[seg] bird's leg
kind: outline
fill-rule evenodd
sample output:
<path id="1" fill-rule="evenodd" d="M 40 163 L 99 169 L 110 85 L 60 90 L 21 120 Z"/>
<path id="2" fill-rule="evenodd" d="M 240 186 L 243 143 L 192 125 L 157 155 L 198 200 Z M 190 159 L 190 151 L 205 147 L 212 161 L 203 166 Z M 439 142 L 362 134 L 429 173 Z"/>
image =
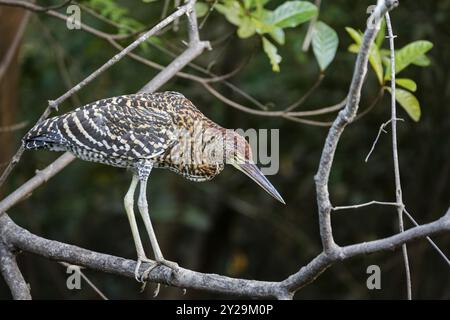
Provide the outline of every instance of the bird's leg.
<path id="1" fill-rule="evenodd" d="M 146 257 L 140 237 L 134 212 L 134 195 L 137 184 L 139 180 L 138 176 L 134 174 L 130 185 L 129 189 L 124 198 L 124 204 L 127 215 L 129 222 L 131 228 L 132 234 L 136 248 L 138 258 L 135 270 L 135 279 L 139 282 L 143 282 L 139 277 L 139 270 L 142 262 L 146 262 L 154 264 L 155 263 Z"/>
<path id="2" fill-rule="evenodd" d="M 146 194 L 147 185 L 148 177 L 152 168 L 152 164 L 147 164 L 140 170 L 139 170 L 140 190 L 138 201 L 138 207 L 146 228 L 147 232 L 149 236 L 152 248 L 154 253 L 155 259 L 157 263 L 165 265 L 170 268 L 176 271 L 179 267 L 177 263 L 169 261 L 164 258 L 160 248 L 152 225 L 149 214 L 148 209 L 148 204 Z"/>

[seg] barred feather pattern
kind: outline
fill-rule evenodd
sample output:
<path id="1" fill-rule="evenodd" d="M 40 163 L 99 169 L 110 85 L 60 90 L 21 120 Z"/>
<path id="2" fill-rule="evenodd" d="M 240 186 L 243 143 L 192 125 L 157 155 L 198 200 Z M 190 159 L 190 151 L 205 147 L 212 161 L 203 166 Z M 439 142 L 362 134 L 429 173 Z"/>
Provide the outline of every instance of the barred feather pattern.
<path id="1" fill-rule="evenodd" d="M 196 123 L 201 123 L 202 127 L 217 130 L 217 137 L 225 129 L 214 123 L 205 116 L 187 99 L 181 93 L 171 92 L 125 95 L 100 100 L 78 108 L 71 112 L 47 119 L 36 125 L 23 139 L 25 149 L 47 149 L 53 151 L 69 151 L 82 160 L 96 162 L 118 167 L 137 169 L 144 161 L 151 161 L 154 167 L 161 168 L 167 168 L 191 180 L 198 181 L 210 180 L 224 168 L 223 162 L 211 163 L 207 161 L 192 162 L 183 160 L 185 149 L 179 146 L 185 143 L 180 135 L 182 131 L 192 133 Z M 214 134 L 212 138 L 204 144 L 218 142 Z M 202 152 L 208 145 L 201 147 Z M 195 143 L 192 138 L 188 143 Z"/>

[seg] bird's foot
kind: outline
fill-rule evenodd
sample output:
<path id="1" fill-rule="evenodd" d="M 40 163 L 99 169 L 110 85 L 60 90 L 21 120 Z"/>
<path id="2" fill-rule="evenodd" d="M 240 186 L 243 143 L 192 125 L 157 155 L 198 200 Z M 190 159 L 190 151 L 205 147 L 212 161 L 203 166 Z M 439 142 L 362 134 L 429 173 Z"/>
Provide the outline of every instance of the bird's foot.
<path id="1" fill-rule="evenodd" d="M 136 281 L 142 283 L 141 292 L 144 292 L 147 282 L 148 275 L 156 266 L 163 265 L 171 269 L 176 272 L 178 271 L 179 265 L 175 262 L 167 260 L 163 258 L 159 258 L 159 259 L 155 261 L 144 257 L 138 258 L 135 269 L 135 277 Z M 142 264 L 143 263 L 149 263 L 150 265 L 142 274 L 138 273 Z M 160 283 L 157 283 L 157 286 L 154 292 L 154 298 L 159 294 L 160 287 Z"/>
<path id="2" fill-rule="evenodd" d="M 160 258 L 155 261 L 144 257 L 142 258 L 138 258 L 137 263 L 135 269 L 135 277 L 136 281 L 143 283 L 148 276 L 151 270 L 160 265 L 163 265 L 171 269 L 176 272 L 178 271 L 179 267 L 179 265 L 175 262 L 167 260 L 163 258 Z M 141 275 L 139 272 L 139 270 L 142 264 L 143 263 L 149 263 L 150 265 Z"/>
<path id="3" fill-rule="evenodd" d="M 137 282 L 139 282 L 144 283 L 144 279 L 147 277 L 149 272 L 158 265 L 158 263 L 145 257 L 141 257 L 143 258 L 138 258 L 137 263 L 135 269 L 135 278 Z M 142 264 L 143 263 L 149 263 L 151 266 L 148 268 L 140 275 L 139 270 Z"/>
<path id="4" fill-rule="evenodd" d="M 179 265 L 175 262 L 169 260 L 163 259 L 165 258 L 161 258 L 156 260 L 156 263 L 160 265 L 163 265 L 171 269 L 176 272 L 178 271 L 179 267 Z"/>

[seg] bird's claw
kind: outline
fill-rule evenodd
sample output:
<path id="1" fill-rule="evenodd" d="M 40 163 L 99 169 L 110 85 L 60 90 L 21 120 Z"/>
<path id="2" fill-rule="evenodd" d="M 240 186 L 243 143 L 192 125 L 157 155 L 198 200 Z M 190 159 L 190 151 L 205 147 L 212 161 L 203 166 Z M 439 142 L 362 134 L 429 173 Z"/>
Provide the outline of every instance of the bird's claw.
<path id="1" fill-rule="evenodd" d="M 179 267 L 179 265 L 175 262 L 164 259 L 164 258 L 154 261 L 147 258 L 138 258 L 137 263 L 135 269 L 135 278 L 137 282 L 144 283 L 148 276 L 151 270 L 160 265 L 163 265 L 171 269 L 176 272 L 178 271 Z M 139 270 L 143 262 L 151 264 L 150 265 L 140 276 Z"/>
<path id="2" fill-rule="evenodd" d="M 156 261 L 157 264 L 166 266 L 167 267 L 171 269 L 176 272 L 178 271 L 179 267 L 179 265 L 175 262 L 168 260 L 164 259 L 160 259 Z"/>
<path id="3" fill-rule="evenodd" d="M 149 272 L 158 265 L 157 262 L 154 261 L 147 258 L 138 258 L 137 263 L 135 269 L 135 278 L 137 282 L 144 283 L 145 281 L 143 280 L 147 277 Z M 145 270 L 142 274 L 142 275 L 139 274 L 139 270 L 143 262 L 148 263 L 151 265 L 150 267 Z"/>

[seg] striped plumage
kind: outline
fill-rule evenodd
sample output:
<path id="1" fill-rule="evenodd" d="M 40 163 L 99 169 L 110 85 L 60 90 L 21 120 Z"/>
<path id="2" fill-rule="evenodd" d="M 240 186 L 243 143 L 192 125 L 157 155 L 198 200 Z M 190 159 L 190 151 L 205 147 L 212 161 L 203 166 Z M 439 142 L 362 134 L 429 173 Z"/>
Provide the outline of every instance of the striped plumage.
<path id="1" fill-rule="evenodd" d="M 128 168 L 135 168 L 142 159 L 152 159 L 155 167 L 168 168 L 191 180 L 202 181 L 211 179 L 223 169 L 223 164 L 213 165 L 190 161 L 186 163 L 179 161 L 171 161 L 177 148 L 179 158 L 183 160 L 186 147 L 180 148 L 180 139 L 184 132 L 192 133 L 196 125 L 204 124 L 204 129 L 216 128 L 219 132 L 225 130 L 207 118 L 187 99 L 181 94 L 174 92 L 164 92 L 162 93 L 126 95 L 100 100 L 86 105 L 66 114 L 48 119 L 37 125 L 30 131 L 24 139 L 26 149 L 38 149 L 42 148 L 54 151 L 69 151 L 83 160 L 102 163 L 114 166 Z M 184 141 L 186 143 L 195 143 L 195 141 Z"/>
<path id="2" fill-rule="evenodd" d="M 140 183 L 138 206 L 150 239 L 157 262 L 176 268 L 175 264 L 164 259 L 155 236 L 148 213 L 146 194 L 147 181 L 152 168 L 167 168 L 180 174 L 193 181 L 201 181 L 210 180 L 223 170 L 225 163 L 231 164 L 247 175 L 279 201 L 285 203 L 276 190 L 253 163 L 250 146 L 243 137 L 216 124 L 205 116 L 186 98 L 182 94 L 174 92 L 126 95 L 100 100 L 83 106 L 65 114 L 44 120 L 29 131 L 23 140 L 24 148 L 29 149 L 48 149 L 54 151 L 69 151 L 83 160 L 131 169 L 133 173 L 133 179 L 124 201 L 138 255 L 138 263 L 136 267 L 136 278 L 138 274 L 140 263 L 148 260 L 145 255 L 138 231 L 134 214 L 134 193 L 138 183 Z"/>

